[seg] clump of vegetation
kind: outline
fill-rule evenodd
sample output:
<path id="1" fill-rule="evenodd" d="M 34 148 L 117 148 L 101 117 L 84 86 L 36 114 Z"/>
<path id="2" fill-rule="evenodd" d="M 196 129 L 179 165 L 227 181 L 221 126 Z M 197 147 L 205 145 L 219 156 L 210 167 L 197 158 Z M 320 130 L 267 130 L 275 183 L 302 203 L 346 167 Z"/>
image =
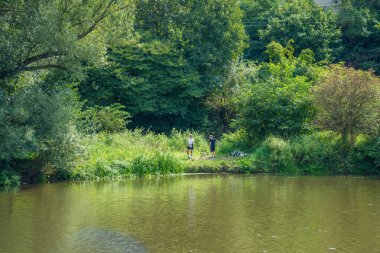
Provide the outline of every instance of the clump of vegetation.
<path id="1" fill-rule="evenodd" d="M 79 127 L 83 132 L 91 134 L 102 132 L 106 132 L 110 133 L 123 131 L 126 127 L 130 120 L 130 114 L 125 110 L 125 106 L 116 103 L 109 106 L 105 106 L 103 107 L 99 106 L 91 107 L 85 109 L 80 113 L 81 118 L 79 122 Z"/>
<path id="2" fill-rule="evenodd" d="M 311 174 L 340 174 L 342 173 L 340 165 L 341 157 L 340 149 L 341 147 L 339 136 L 333 132 L 315 132 L 317 133 L 308 134 L 297 137 L 291 142 L 291 152 L 292 152 L 295 165 L 299 168 L 300 173 Z"/>
<path id="3" fill-rule="evenodd" d="M 315 88 L 313 93 L 316 104 L 319 110 L 317 116 L 317 125 L 325 129 L 335 131 L 340 134 L 344 146 L 348 151 L 354 146 L 358 133 L 376 133 L 380 126 L 380 79 L 376 77 L 371 73 L 366 71 L 356 70 L 352 68 L 347 68 L 340 66 L 333 66 L 321 79 Z"/>
<path id="4" fill-rule="evenodd" d="M 1 172 L 0 170 L 0 186 L 11 187 L 19 186 L 20 184 L 20 176 L 13 171 L 6 170 L 2 170 Z"/>

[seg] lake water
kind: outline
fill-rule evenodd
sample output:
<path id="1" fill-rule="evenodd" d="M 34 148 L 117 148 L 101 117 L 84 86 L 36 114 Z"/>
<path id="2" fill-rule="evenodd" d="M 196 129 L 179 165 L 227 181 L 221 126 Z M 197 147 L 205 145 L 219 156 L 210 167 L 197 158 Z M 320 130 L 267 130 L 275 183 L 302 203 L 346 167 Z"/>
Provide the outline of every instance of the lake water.
<path id="1" fill-rule="evenodd" d="M 344 252 L 373 253 L 380 252 L 380 180 L 372 178 L 350 177 L 293 177 L 271 176 L 195 175 L 180 176 L 131 181 L 101 183 L 95 182 L 61 183 L 33 186 L 14 191 L 0 192 L 0 253 L 89 252 L 277 252 Z"/>

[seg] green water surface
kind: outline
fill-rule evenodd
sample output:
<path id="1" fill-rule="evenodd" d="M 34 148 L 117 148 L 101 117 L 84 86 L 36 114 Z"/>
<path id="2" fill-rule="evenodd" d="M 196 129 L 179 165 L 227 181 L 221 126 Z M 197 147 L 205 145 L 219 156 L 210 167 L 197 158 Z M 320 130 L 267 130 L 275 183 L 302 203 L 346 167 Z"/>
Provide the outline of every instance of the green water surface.
<path id="1" fill-rule="evenodd" d="M 380 252 L 380 179 L 353 177 L 297 177 L 263 176 L 201 175 L 180 176 L 130 181 L 101 183 L 97 182 L 59 183 L 27 187 L 19 190 L 0 192 L 0 253 L 101 252 L 344 252 L 372 253 Z"/>

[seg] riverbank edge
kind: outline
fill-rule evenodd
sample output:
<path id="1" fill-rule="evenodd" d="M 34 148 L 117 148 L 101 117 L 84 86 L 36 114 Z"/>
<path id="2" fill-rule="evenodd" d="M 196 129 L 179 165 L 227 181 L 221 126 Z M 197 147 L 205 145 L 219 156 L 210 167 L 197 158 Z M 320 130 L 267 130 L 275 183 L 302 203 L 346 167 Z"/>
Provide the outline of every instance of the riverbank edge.
<path id="1" fill-rule="evenodd" d="M 113 168 L 114 172 L 92 177 L 74 176 L 75 177 L 57 178 L 51 177 L 41 181 L 27 182 L 20 181 L 17 183 L 6 186 L 0 186 L 0 190 L 9 187 L 17 187 L 21 185 L 30 185 L 47 183 L 64 182 L 87 181 L 105 181 L 122 180 L 138 178 L 147 178 L 171 175 L 198 174 L 229 174 L 252 175 L 256 175 L 260 174 L 264 175 L 285 176 L 363 176 L 380 177 L 376 174 L 372 175 L 348 172 L 350 173 L 329 173 L 320 169 L 317 169 L 313 171 L 287 170 L 276 169 L 267 167 L 257 167 L 243 163 L 244 158 L 226 157 L 219 157 L 215 159 L 182 159 L 178 161 L 181 169 L 174 173 L 158 171 L 153 174 L 146 174 L 140 175 L 131 173 L 127 174 L 117 173 L 116 172 L 122 168 Z"/>

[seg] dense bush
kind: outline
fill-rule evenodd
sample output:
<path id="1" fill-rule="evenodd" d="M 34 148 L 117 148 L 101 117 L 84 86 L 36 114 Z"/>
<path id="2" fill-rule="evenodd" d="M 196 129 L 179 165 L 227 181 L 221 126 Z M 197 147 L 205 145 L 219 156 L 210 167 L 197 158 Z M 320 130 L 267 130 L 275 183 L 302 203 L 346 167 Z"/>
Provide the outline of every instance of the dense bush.
<path id="1" fill-rule="evenodd" d="M 341 164 L 342 160 L 341 153 L 341 145 L 339 136 L 331 132 L 316 132 L 316 133 L 300 136 L 294 139 L 291 144 L 291 150 L 293 155 L 294 161 L 300 172 L 310 174 L 332 174 L 343 173 Z"/>
<path id="2" fill-rule="evenodd" d="M 380 79 L 369 72 L 338 66 L 332 66 L 321 79 L 314 88 L 313 93 L 313 97 L 318 110 L 316 124 L 322 128 L 334 131 L 340 134 L 345 149 L 350 150 L 354 145 L 356 140 L 356 136 L 361 133 L 375 133 L 379 130 L 380 124 Z"/>
<path id="3" fill-rule="evenodd" d="M 9 94 L 0 89 L 0 137 L 1 141 L 0 150 L 0 169 L 17 172 L 21 176 L 24 181 L 32 181 L 43 180 L 47 177 L 54 177 L 55 173 L 67 166 L 76 151 L 76 143 L 77 135 L 75 129 L 76 96 L 68 89 L 43 89 L 35 85 L 25 88 L 21 88 L 13 93 Z"/>
<path id="4" fill-rule="evenodd" d="M 270 173 L 293 174 L 328 175 L 347 174 L 351 174 L 372 175 L 380 173 L 380 139 L 361 136 L 355 146 L 355 150 L 350 153 L 349 157 L 345 157 L 342 151 L 342 144 L 341 139 L 338 134 L 331 132 L 314 132 L 316 133 L 301 135 L 290 140 L 286 140 L 276 137 L 269 137 L 260 144 L 256 146 L 255 151 L 248 156 L 238 161 L 241 170 L 250 173 Z"/>
<path id="5" fill-rule="evenodd" d="M 310 80 L 309 71 L 303 72 L 302 69 L 313 69 L 313 56 L 311 51 L 303 51 L 299 58 L 294 58 L 293 54 L 293 50 L 291 46 L 285 47 L 277 43 L 272 43 L 267 46 L 267 52 L 271 60 L 269 63 L 263 63 L 258 66 L 258 70 L 254 79 L 246 85 L 239 105 L 240 114 L 237 123 L 238 127 L 244 130 L 252 140 L 262 140 L 271 135 L 281 136 L 287 138 L 308 131 L 308 121 L 312 116 L 314 111 L 309 94 L 312 83 Z M 298 66 L 301 61 L 303 66 Z M 307 61 L 303 59 L 311 58 Z"/>
<path id="6" fill-rule="evenodd" d="M 267 172 L 278 173 L 294 173 L 299 171 L 295 164 L 290 142 L 280 138 L 274 137 L 268 137 L 256 150 L 254 154 L 255 158 L 254 161 L 253 166 L 260 170 Z"/>
<path id="7" fill-rule="evenodd" d="M 3 186 L 7 187 L 9 186 L 11 187 L 20 185 L 20 176 L 15 173 L 14 171 L 4 170 L 0 170 L 0 187 Z"/>
<path id="8" fill-rule="evenodd" d="M 243 151 L 248 152 L 252 148 L 253 144 L 248 138 L 246 133 L 244 131 L 240 130 L 239 131 L 228 133 L 223 134 L 221 140 L 218 144 L 218 153 L 227 155 L 235 151 Z"/>
<path id="9" fill-rule="evenodd" d="M 359 139 L 354 151 L 351 155 L 351 157 L 355 164 L 356 165 L 355 172 L 359 174 L 380 174 L 380 136 L 370 138 L 359 138 Z"/>
<path id="10" fill-rule="evenodd" d="M 96 133 L 104 131 L 110 133 L 115 132 L 119 132 L 126 129 L 126 125 L 130 122 L 130 114 L 125 111 L 125 106 L 116 103 L 109 106 L 100 106 L 90 107 L 83 110 L 80 115 L 82 117 L 79 121 L 79 127 L 83 132 L 88 133 Z"/>

